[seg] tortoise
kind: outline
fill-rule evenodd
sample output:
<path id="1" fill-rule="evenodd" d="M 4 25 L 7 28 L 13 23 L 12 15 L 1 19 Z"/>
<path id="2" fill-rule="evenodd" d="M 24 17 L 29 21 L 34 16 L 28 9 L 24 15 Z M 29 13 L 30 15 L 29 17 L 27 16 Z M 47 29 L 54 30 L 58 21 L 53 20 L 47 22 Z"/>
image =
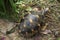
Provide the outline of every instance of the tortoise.
<path id="1" fill-rule="evenodd" d="M 18 34 L 19 32 L 20 36 L 25 37 L 32 37 L 39 33 L 40 33 L 40 31 L 43 25 L 44 27 L 45 23 L 44 19 L 45 15 L 44 17 L 45 13 L 49 10 L 47 8 L 43 10 L 38 12 L 31 11 L 30 13 L 25 16 L 24 17 L 21 21 L 19 25 L 18 26 Z M 9 31 L 7 31 L 7 34 L 10 34 L 13 29 Z"/>

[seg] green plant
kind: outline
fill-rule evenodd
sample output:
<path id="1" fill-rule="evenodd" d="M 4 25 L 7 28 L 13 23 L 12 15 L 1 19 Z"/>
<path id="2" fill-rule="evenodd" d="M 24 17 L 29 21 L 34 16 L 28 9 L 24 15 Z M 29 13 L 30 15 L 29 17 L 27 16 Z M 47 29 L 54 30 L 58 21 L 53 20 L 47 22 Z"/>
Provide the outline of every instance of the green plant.
<path id="1" fill-rule="evenodd" d="M 16 6 L 13 0 L 0 0 L 0 18 L 7 19 L 12 21 L 13 20 L 17 20 L 18 16 L 17 18 Z"/>

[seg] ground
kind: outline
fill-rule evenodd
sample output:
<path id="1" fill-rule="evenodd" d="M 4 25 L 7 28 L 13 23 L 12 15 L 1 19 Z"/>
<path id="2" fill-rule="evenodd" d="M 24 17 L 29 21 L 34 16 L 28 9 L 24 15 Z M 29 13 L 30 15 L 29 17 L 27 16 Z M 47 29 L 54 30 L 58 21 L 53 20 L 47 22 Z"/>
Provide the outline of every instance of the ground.
<path id="1" fill-rule="evenodd" d="M 19 35 L 16 30 L 15 32 L 8 35 L 6 35 L 6 31 L 11 29 L 12 28 L 16 26 L 17 25 L 13 22 L 9 22 L 8 20 L 0 19 L 0 39 L 2 40 L 6 40 L 4 39 L 9 40 L 60 40 L 59 38 L 60 36 L 60 21 L 58 17 L 57 16 L 57 20 L 52 13 L 47 16 L 51 16 L 49 17 L 51 18 L 47 17 L 46 23 L 47 21 L 48 25 L 44 31 L 38 36 L 32 37 L 34 38 L 27 39 L 19 36 Z M 58 15 L 59 14 L 60 15 L 59 13 L 55 14 Z"/>
<path id="2" fill-rule="evenodd" d="M 45 16 L 49 16 L 45 18 L 47 19 L 45 20 L 47 24 L 48 22 L 48 24 L 44 31 L 40 33 L 42 34 L 38 35 L 40 36 L 36 36 L 32 38 L 26 39 L 28 38 L 24 38 L 20 36 L 19 36 L 18 32 L 15 30 L 16 31 L 8 35 L 6 35 L 6 31 L 8 30 L 8 31 L 17 25 L 16 24 L 16 23 L 8 21 L 9 20 L 4 19 L 0 19 L 0 40 L 60 40 L 60 8 L 59 10 L 60 6 L 60 3 L 52 3 L 54 4 L 50 4 L 47 6 L 49 9 L 49 11 L 48 14 Z M 34 11 L 36 9 L 35 7 Z M 33 6 L 33 8 L 34 8 L 34 7 Z"/>

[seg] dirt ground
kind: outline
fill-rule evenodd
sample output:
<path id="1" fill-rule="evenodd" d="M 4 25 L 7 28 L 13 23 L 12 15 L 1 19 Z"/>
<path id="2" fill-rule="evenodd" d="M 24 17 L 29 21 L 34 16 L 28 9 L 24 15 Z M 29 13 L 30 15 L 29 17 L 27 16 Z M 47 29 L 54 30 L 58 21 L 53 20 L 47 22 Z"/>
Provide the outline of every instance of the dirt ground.
<path id="1" fill-rule="evenodd" d="M 52 4 L 50 10 L 51 10 L 50 13 L 49 12 L 47 16 L 49 16 L 45 18 L 47 19 L 45 20 L 48 24 L 46 28 L 43 32 L 40 32 L 42 33 L 38 35 L 40 36 L 36 36 L 32 38 L 27 39 L 29 38 L 24 38 L 20 36 L 19 35 L 17 31 L 14 32 L 8 35 L 6 35 L 6 31 L 8 31 L 17 25 L 13 22 L 9 22 L 8 20 L 0 19 L 0 40 L 60 40 L 60 11 L 59 7 L 60 9 L 60 4 L 59 3 L 57 4 L 52 6 Z"/>
<path id="2" fill-rule="evenodd" d="M 32 37 L 34 38 L 28 38 L 30 39 L 26 38 L 20 37 L 18 33 L 17 32 L 16 30 L 15 32 L 8 35 L 6 35 L 6 31 L 11 29 L 17 25 L 13 22 L 9 22 L 8 20 L 0 19 L 0 40 L 60 40 L 59 37 L 60 39 L 60 14 L 58 13 L 54 15 L 52 12 L 51 14 L 47 15 L 51 17 L 49 18 L 50 17 L 45 17 L 47 18 L 46 21 L 48 24 L 48 25 L 44 31 L 38 36 Z M 55 16 L 59 15 L 58 16 L 58 17 Z"/>

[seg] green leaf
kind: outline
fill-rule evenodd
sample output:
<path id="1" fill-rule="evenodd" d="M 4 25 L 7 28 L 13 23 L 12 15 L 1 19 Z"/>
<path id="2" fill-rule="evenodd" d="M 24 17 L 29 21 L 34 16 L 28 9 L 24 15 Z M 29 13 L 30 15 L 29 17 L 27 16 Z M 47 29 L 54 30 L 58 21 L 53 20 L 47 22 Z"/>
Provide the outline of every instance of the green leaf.
<path id="1" fill-rule="evenodd" d="M 27 10 L 28 11 L 32 11 L 32 8 L 31 7 L 27 7 L 26 11 Z"/>

